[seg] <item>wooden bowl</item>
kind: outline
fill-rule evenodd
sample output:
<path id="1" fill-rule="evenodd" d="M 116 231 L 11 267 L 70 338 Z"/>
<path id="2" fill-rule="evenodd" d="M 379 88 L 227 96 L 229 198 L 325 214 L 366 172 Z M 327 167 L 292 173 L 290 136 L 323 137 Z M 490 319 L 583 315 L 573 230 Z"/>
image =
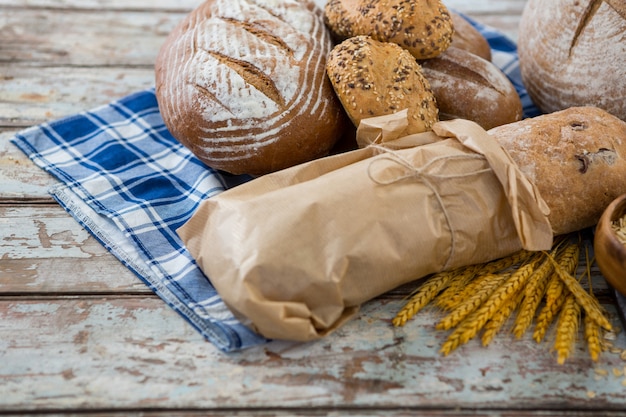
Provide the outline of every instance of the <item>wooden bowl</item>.
<path id="1" fill-rule="evenodd" d="M 626 296 L 626 244 L 619 240 L 615 232 L 612 227 L 612 223 L 622 217 L 626 214 L 626 193 L 617 198 L 606 208 L 597 225 L 594 240 L 594 249 L 596 260 L 601 271 L 607 281 L 611 286 L 622 294 Z"/>

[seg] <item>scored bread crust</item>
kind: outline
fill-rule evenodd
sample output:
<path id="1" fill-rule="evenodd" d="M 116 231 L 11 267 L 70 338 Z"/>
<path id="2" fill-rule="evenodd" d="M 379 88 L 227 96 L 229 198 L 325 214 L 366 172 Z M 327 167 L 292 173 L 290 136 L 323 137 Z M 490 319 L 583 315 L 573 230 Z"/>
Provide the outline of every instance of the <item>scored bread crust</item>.
<path id="1" fill-rule="evenodd" d="M 324 11 L 324 20 L 337 40 L 342 41 L 348 38 L 361 35 L 369 36 L 378 41 L 395 43 L 406 49 L 417 59 L 427 59 L 437 56 L 450 45 L 454 30 L 451 16 L 446 6 L 439 0 L 329 0 L 326 4 Z"/>
<path id="2" fill-rule="evenodd" d="M 451 46 L 446 51 L 436 58 L 420 61 L 423 74 L 429 82 L 436 99 L 439 110 L 439 117 L 443 120 L 459 118 L 475 121 L 486 130 L 500 125 L 518 121 L 522 118 L 523 108 L 519 95 L 511 82 L 503 72 L 494 64 L 468 51 Z"/>
<path id="3" fill-rule="evenodd" d="M 574 106 L 598 106 L 626 121 L 626 78 L 624 70 L 626 66 L 626 2 L 622 0 L 582 0 L 578 1 L 564 0 L 529 0 L 525 7 L 520 21 L 518 47 L 522 79 L 533 102 L 544 112 L 551 112 Z"/>
<path id="4" fill-rule="evenodd" d="M 410 53 L 394 43 L 380 42 L 366 36 L 358 36 L 347 39 L 333 48 L 328 58 L 327 72 L 336 93 L 354 125 L 358 127 L 360 121 L 365 118 L 392 114 L 408 108 L 408 123 L 407 134 L 429 131 L 434 123 L 438 121 L 438 110 L 434 96 L 427 81 L 422 74 L 420 65 Z"/>
<path id="5" fill-rule="evenodd" d="M 521 170 L 536 187 L 550 209 L 549 220 L 555 235 L 578 231 L 595 225 L 607 206 L 620 195 L 626 193 L 626 122 L 597 107 L 573 107 L 564 110 L 527 119 L 487 130 L 511 156 Z"/>
<path id="6" fill-rule="evenodd" d="M 235 174 L 264 174 L 326 155 L 340 136 L 345 125 L 345 115 L 325 74 L 326 57 L 332 46 L 331 36 L 323 21 L 322 10 L 306 0 L 207 0 L 193 11 L 171 32 L 159 52 L 156 62 L 156 94 L 163 119 L 171 134 L 209 166 Z"/>

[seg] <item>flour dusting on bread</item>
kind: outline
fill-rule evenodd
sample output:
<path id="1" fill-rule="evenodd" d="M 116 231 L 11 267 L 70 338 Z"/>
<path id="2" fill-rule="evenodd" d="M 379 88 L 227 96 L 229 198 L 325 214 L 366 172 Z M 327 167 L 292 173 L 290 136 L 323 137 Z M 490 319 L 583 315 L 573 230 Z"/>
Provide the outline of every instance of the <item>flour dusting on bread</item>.
<path id="1" fill-rule="evenodd" d="M 234 173 L 263 174 L 326 155 L 342 132 L 344 115 L 325 74 L 326 56 L 332 46 L 330 35 L 322 20 L 322 12 L 311 2 L 293 0 L 208 0 L 191 13 L 168 37 L 157 58 L 156 73 L 157 98 L 164 121 L 174 136 L 210 166 Z"/>

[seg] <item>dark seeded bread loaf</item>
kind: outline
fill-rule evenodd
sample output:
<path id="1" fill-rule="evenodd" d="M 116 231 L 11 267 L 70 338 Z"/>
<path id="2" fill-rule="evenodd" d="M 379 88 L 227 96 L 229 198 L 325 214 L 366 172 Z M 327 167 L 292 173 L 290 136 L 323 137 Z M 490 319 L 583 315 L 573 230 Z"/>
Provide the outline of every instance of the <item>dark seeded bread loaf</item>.
<path id="1" fill-rule="evenodd" d="M 330 34 L 323 22 L 322 11 L 307 0 L 207 0 L 185 18 L 171 33 L 160 50 L 156 63 L 156 92 L 160 110 L 170 132 L 209 166 L 236 174 L 264 174 L 326 155 L 341 135 L 346 117 L 325 73 L 326 58 L 332 46 Z"/>
<path id="2" fill-rule="evenodd" d="M 429 82 L 436 99 L 439 110 L 439 116 L 442 120 L 460 118 L 471 120 L 477 123 L 486 129 L 520 120 L 522 116 L 522 106 L 520 98 L 515 88 L 503 72 L 492 63 L 468 51 L 451 46 L 438 57 L 428 60 L 420 61 L 424 75 Z"/>
<path id="3" fill-rule="evenodd" d="M 436 56 L 449 47 L 454 30 L 452 20 L 449 12 L 445 5 L 439 0 L 329 0 L 325 6 L 324 15 L 325 21 L 337 40 L 341 41 L 351 37 L 362 35 L 369 36 L 378 41 L 395 43 L 406 49 L 418 59 L 428 59 Z"/>
<path id="4" fill-rule="evenodd" d="M 491 61 L 491 47 L 483 35 L 463 17 L 457 13 L 451 12 L 450 13 L 454 27 L 454 32 L 452 39 L 451 46 L 466 50 L 488 61 Z"/>

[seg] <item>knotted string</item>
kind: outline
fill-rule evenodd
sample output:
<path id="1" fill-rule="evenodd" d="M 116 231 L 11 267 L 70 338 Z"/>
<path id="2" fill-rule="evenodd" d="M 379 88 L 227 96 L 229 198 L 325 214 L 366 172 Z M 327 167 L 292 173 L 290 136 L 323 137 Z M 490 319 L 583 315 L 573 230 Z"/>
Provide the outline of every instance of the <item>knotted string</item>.
<path id="1" fill-rule="evenodd" d="M 451 236 L 451 248 L 450 253 L 443 267 L 444 270 L 448 268 L 451 261 L 454 257 L 456 249 L 456 236 L 452 224 L 451 218 L 441 196 L 430 179 L 440 179 L 463 178 L 491 171 L 491 168 L 486 168 L 470 172 L 465 172 L 457 174 L 433 174 L 428 172 L 429 168 L 440 161 L 457 159 L 460 160 L 485 160 L 485 157 L 479 154 L 447 155 L 437 157 L 432 159 L 419 168 L 415 166 L 398 152 L 392 149 L 376 144 L 372 144 L 368 146 L 373 148 L 385 155 L 372 160 L 368 167 L 368 176 L 375 183 L 381 185 L 390 185 L 403 180 L 412 179 L 418 180 L 428 187 L 435 197 L 441 209 Z M 377 178 L 373 169 L 376 164 L 385 161 L 390 161 L 399 165 L 406 169 L 405 173 L 388 179 Z"/>

